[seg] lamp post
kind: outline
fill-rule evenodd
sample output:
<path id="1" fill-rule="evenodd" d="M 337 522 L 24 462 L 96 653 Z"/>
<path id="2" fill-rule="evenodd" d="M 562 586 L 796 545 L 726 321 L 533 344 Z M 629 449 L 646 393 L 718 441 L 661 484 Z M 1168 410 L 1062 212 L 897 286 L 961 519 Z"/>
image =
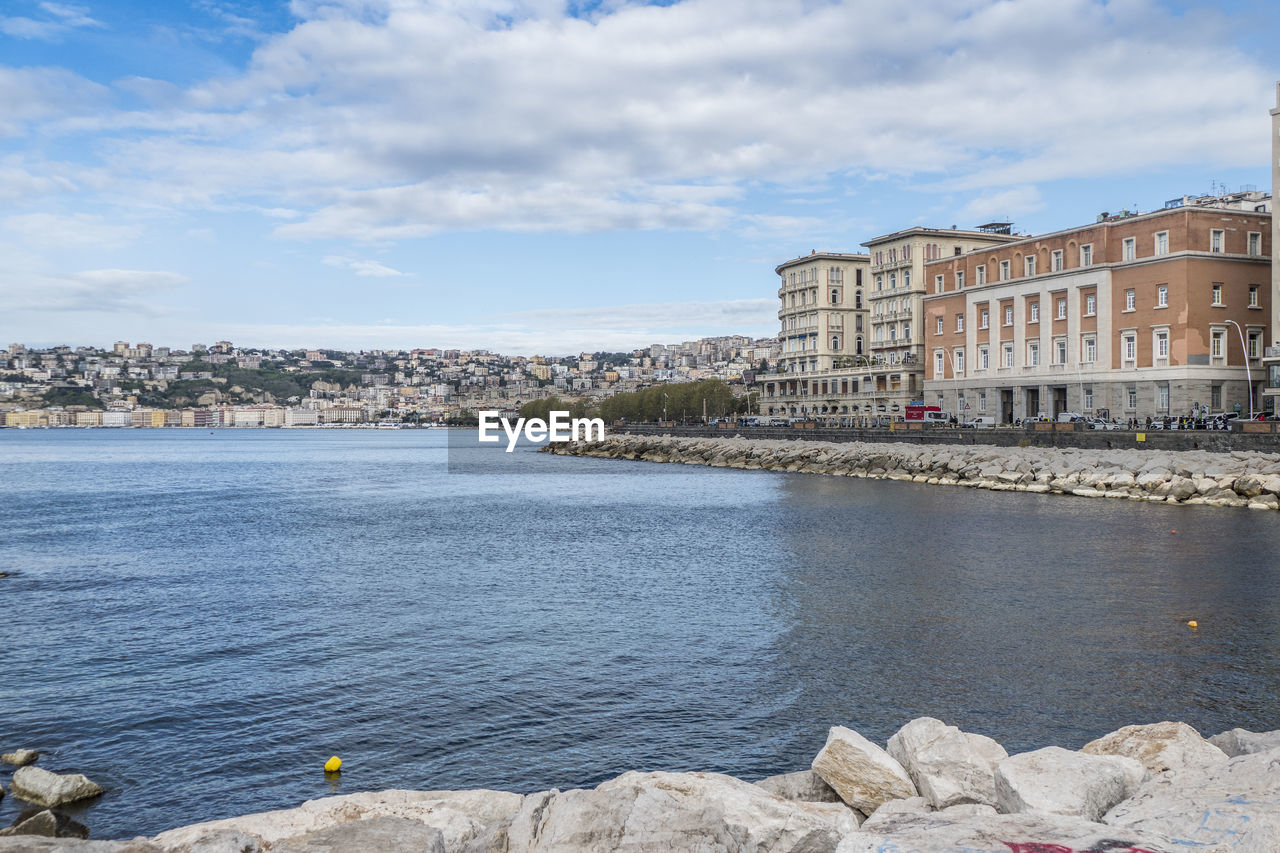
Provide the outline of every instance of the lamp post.
<path id="1" fill-rule="evenodd" d="M 953 346 L 952 353 L 952 361 L 953 383 L 956 395 L 957 423 L 963 423 L 964 411 L 961 407 L 963 402 L 958 389 L 958 380 L 959 360 L 960 352 Z"/>
<path id="2" fill-rule="evenodd" d="M 1251 371 L 1249 365 L 1249 355 L 1242 329 L 1239 323 L 1228 318 L 1225 322 L 1236 326 L 1242 347 L 1242 354 L 1244 359 L 1248 389 L 1250 420 L 1254 419 L 1253 399 L 1251 375 Z"/>

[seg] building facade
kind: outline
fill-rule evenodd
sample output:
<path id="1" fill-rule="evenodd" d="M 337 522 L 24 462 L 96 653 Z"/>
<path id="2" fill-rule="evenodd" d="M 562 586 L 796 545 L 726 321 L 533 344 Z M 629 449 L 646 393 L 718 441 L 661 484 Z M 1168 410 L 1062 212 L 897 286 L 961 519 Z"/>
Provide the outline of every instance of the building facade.
<path id="1" fill-rule="evenodd" d="M 1271 334 L 1264 364 L 1267 376 L 1264 398 L 1267 411 L 1280 411 L 1277 399 L 1280 395 L 1280 218 L 1272 217 L 1272 263 L 1270 284 L 1272 297 Z M 1280 186 L 1280 82 L 1277 82 L 1276 107 L 1270 110 L 1271 122 L 1271 166 L 1273 199 Z"/>
<path id="2" fill-rule="evenodd" d="M 998 423 L 1068 412 L 1125 419 L 1250 409 L 1259 407 L 1263 349 L 1271 338 L 1273 297 L 1271 286 L 1272 221 L 1269 196 L 1255 192 L 1247 198 L 1176 200 L 1156 213 L 1103 217 L 1095 224 L 979 250 L 925 264 L 932 291 L 924 298 L 926 353 L 925 401 L 965 418 L 994 417 Z"/>

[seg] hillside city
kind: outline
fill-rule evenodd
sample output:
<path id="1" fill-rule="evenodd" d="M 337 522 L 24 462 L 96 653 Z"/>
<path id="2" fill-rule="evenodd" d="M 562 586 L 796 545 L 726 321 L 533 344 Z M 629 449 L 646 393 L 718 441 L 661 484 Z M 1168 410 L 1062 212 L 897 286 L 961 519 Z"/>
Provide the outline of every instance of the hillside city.
<path id="1" fill-rule="evenodd" d="M 608 397 L 666 383 L 720 379 L 738 396 L 745 393 L 755 371 L 766 368 L 778 356 L 778 340 L 727 335 L 627 352 L 597 352 L 565 357 L 509 356 L 483 350 L 425 349 L 359 351 L 239 348 L 229 341 L 194 345 L 188 350 L 119 341 L 109 350 L 64 345 L 41 349 L 14 343 L 0 357 L 0 414 L 8 427 L 83 426 L 289 427 L 346 424 L 442 424 L 469 422 L 479 409 L 512 412 L 529 403 L 554 397 L 594 404 Z"/>

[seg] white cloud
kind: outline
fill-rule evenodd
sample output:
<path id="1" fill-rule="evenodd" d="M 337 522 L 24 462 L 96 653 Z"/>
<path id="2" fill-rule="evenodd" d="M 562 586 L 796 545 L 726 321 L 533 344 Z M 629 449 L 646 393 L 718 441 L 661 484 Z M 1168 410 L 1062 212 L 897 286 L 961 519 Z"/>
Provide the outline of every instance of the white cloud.
<path id="1" fill-rule="evenodd" d="M 69 30 L 76 28 L 99 28 L 104 26 L 101 22 L 89 16 L 87 8 L 76 4 L 49 2 L 40 2 L 37 8 L 46 15 L 42 18 L 34 18 L 23 16 L 0 16 L 0 33 L 16 38 L 46 40 L 55 39 Z"/>
<path id="2" fill-rule="evenodd" d="M 281 237 L 385 242 L 459 230 L 583 232 L 644 229 L 736 230 L 750 238 L 812 233 L 827 216 L 774 217 L 750 208 L 752 191 L 875 177 L 902 185 L 942 186 L 979 211 L 986 202 L 1046 180 L 1123 174 L 1206 160 L 1227 168 L 1266 161 L 1266 139 L 1257 127 L 1275 74 L 1232 46 L 1222 20 L 1209 13 L 1178 16 L 1151 0 L 927 0 L 918 3 L 689 0 L 668 6 L 603 3 L 584 20 L 568 17 L 561 2 L 426 0 L 294 0 L 298 25 L 284 34 L 263 36 L 247 69 L 175 92 L 167 84 L 133 79 L 119 85 L 151 99 L 150 109 L 123 112 L 104 108 L 89 83 L 65 72 L 0 70 L 0 113 L 0 135 L 36 124 L 46 135 L 96 133 L 113 196 L 171 207 L 281 209 L 297 215 L 274 231 Z M 253 28 L 223 3 L 205 0 L 205 8 L 236 26 Z M 88 14 L 66 4 L 45 4 L 58 22 Z"/>
<path id="3" fill-rule="evenodd" d="M 128 315 L 158 313 L 157 297 L 186 283 L 187 277 L 172 272 L 122 269 L 93 269 L 67 275 L 41 275 L 6 273 L 0 280 L 0 295 L 8 310 L 16 314 L 30 312 L 99 312 Z"/>
<path id="4" fill-rule="evenodd" d="M 1005 220 L 1011 221 L 1017 215 L 1038 211 L 1044 207 L 1044 202 L 1038 189 L 1034 186 L 1020 186 L 981 196 L 972 200 L 961 209 L 960 215 L 972 221 Z"/>
<path id="5" fill-rule="evenodd" d="M 0 220 L 0 228 L 21 237 L 27 245 L 50 247 L 82 247 L 117 248 L 130 244 L 142 234 L 142 229 L 136 225 L 122 224 L 113 224 L 96 215 L 84 214 L 63 215 L 44 213 L 30 213 L 10 216 Z"/>
<path id="6" fill-rule="evenodd" d="M 358 276 L 367 277 L 397 277 L 409 275 L 377 261 L 367 259 L 357 259 L 340 256 L 325 256 L 322 261 L 327 265 L 350 270 Z"/>

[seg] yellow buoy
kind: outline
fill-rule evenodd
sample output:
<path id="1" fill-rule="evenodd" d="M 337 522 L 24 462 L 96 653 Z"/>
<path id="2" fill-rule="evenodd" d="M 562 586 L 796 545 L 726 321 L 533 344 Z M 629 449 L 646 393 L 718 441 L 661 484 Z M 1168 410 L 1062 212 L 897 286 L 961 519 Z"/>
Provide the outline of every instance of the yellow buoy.
<path id="1" fill-rule="evenodd" d="M 332 773 L 340 772 L 342 762 L 340 758 L 336 756 L 333 756 L 325 763 L 324 768 L 325 772 Z"/>
<path id="2" fill-rule="evenodd" d="M 1188 626 L 1192 628 L 1197 628 L 1199 623 L 1195 620 L 1189 620 L 1187 623 Z"/>

